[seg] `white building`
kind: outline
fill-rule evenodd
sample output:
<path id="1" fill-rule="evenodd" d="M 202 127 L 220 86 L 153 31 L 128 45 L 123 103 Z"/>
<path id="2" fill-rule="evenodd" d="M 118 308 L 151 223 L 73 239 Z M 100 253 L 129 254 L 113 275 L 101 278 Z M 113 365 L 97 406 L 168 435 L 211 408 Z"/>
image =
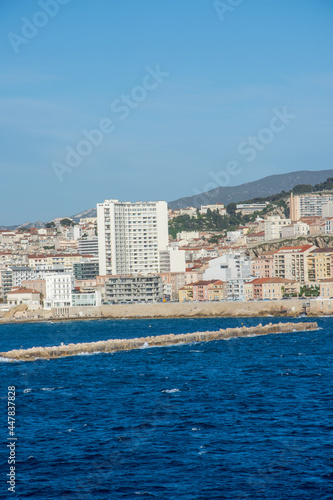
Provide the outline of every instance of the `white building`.
<path id="1" fill-rule="evenodd" d="M 37 291 L 32 289 L 17 287 L 7 294 L 7 302 L 10 307 L 16 306 L 20 304 L 24 304 L 32 308 L 37 308 L 41 307 L 40 304 L 40 293 Z"/>
<path id="2" fill-rule="evenodd" d="M 200 214 L 207 214 L 208 209 L 209 210 L 213 212 L 214 211 L 219 211 L 217 212 L 221 215 L 226 215 L 226 209 L 223 203 L 217 203 L 216 204 L 206 205 L 202 205 L 200 209 Z"/>
<path id="3" fill-rule="evenodd" d="M 45 276 L 46 286 L 46 294 L 44 302 L 44 309 L 50 309 L 54 308 L 59 310 L 60 313 L 62 309 L 67 310 L 72 304 L 72 290 L 74 287 L 74 279 L 73 275 L 69 274 L 50 274 Z"/>
<path id="4" fill-rule="evenodd" d="M 98 237 L 96 236 L 91 236 L 86 238 L 82 238 L 78 240 L 78 252 L 82 255 L 98 255 Z"/>
<path id="5" fill-rule="evenodd" d="M 248 278 L 251 274 L 251 263 L 246 256 L 242 255 L 239 253 L 226 253 L 220 257 L 213 259 L 209 261 L 209 266 L 204 272 L 203 279 L 209 281 L 215 279 L 228 282 L 231 280 L 243 279 Z"/>
<path id="6" fill-rule="evenodd" d="M 277 216 L 269 216 L 265 221 L 265 241 L 267 241 L 281 238 L 281 229 L 282 227 L 287 225 L 291 225 L 291 219 L 282 219 L 281 217 Z"/>
<path id="7" fill-rule="evenodd" d="M 168 245 L 168 216 L 167 205 L 165 201 L 149 202 L 120 202 L 116 200 L 107 200 L 103 203 L 97 204 L 99 267 L 101 275 L 111 275 L 141 273 L 145 274 L 159 272 L 160 268 L 159 252 L 166 249 Z"/>
<path id="8" fill-rule="evenodd" d="M 186 253 L 185 250 L 181 250 L 176 246 L 169 246 L 166 250 L 160 251 L 160 273 L 170 272 L 181 273 L 185 272 L 186 266 L 186 262 L 185 257 Z"/>

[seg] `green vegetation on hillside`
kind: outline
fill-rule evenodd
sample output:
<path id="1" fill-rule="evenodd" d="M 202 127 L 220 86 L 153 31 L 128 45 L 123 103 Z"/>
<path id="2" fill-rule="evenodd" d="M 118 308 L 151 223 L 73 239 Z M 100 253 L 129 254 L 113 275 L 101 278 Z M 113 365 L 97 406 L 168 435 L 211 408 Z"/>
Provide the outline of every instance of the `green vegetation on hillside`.
<path id="1" fill-rule="evenodd" d="M 231 203 L 226 207 L 227 211 L 227 216 L 222 216 L 216 211 L 212 211 L 208 210 L 207 214 L 201 215 L 198 209 L 195 218 L 188 215 L 183 215 L 175 218 L 169 221 L 169 233 L 174 239 L 177 233 L 183 231 L 229 231 L 237 229 L 239 226 L 255 220 L 258 215 L 261 216 L 267 215 L 277 207 L 281 208 L 286 218 L 289 218 L 289 208 L 287 201 L 292 191 L 295 194 L 333 190 L 333 178 L 328 178 L 327 180 L 314 186 L 302 184 L 294 186 L 293 189 L 287 192 L 283 190 L 282 192 L 265 197 L 258 197 L 250 200 L 239 202 L 243 204 L 263 203 L 268 202 L 267 206 L 261 211 L 256 212 L 251 215 L 245 215 L 243 217 L 240 213 L 236 213 L 236 203 Z M 219 238 L 216 235 L 215 239 L 209 242 L 213 243 Z"/>

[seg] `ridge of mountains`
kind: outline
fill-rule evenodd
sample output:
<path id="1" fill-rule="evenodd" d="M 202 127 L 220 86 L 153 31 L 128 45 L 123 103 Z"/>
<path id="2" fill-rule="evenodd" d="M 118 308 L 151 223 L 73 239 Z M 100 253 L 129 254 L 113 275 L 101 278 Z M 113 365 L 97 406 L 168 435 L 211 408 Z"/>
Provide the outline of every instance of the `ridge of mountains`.
<path id="1" fill-rule="evenodd" d="M 258 180 L 245 183 L 235 186 L 221 186 L 203 193 L 196 195 L 184 197 L 168 202 L 169 208 L 174 209 L 185 208 L 189 206 L 198 207 L 209 204 L 222 203 L 227 206 L 230 203 L 241 203 L 256 198 L 262 198 L 282 192 L 291 190 L 295 186 L 300 184 L 315 185 L 324 181 L 328 178 L 333 177 L 333 168 L 328 170 L 312 171 L 296 171 L 284 174 L 277 174 L 268 176 Z M 21 228 L 27 229 L 33 227 L 40 228 L 45 227 L 45 222 L 38 221 L 33 223 L 27 222 L 20 225 L 6 226 L 0 226 L 0 230 L 13 230 Z M 70 216 L 77 223 L 81 217 L 96 217 L 96 208 L 91 208 Z"/>
<path id="2" fill-rule="evenodd" d="M 230 203 L 239 203 L 259 197 L 265 197 L 293 189 L 295 185 L 304 184 L 314 185 L 323 182 L 328 178 L 333 176 L 333 170 L 309 171 L 297 171 L 284 174 L 277 174 L 268 176 L 258 180 L 249 182 L 236 186 L 232 186 L 218 187 L 209 191 L 196 195 L 180 198 L 168 203 L 169 208 L 174 209 L 186 208 L 190 206 L 197 207 L 209 204 L 222 203 L 227 206 Z"/>

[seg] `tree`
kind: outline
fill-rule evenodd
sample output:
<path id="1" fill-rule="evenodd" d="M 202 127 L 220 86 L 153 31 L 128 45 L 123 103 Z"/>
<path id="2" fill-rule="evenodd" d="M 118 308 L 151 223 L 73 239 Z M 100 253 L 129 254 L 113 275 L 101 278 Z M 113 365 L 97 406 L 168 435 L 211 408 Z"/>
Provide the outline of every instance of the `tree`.
<path id="1" fill-rule="evenodd" d="M 65 218 L 61 220 L 60 223 L 63 226 L 70 227 L 68 226 L 73 226 L 74 224 L 74 223 L 71 219 Z"/>

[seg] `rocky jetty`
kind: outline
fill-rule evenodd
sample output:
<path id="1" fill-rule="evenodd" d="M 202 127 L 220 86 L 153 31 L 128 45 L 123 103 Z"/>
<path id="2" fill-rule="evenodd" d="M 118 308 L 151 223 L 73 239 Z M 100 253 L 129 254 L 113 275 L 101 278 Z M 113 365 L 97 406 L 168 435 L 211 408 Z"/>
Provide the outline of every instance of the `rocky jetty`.
<path id="1" fill-rule="evenodd" d="M 287 322 L 285 323 L 270 323 L 264 326 L 260 324 L 256 326 L 250 327 L 229 328 L 224 330 L 189 333 L 176 335 L 172 334 L 157 336 L 144 337 L 131 339 L 111 339 L 106 341 L 102 341 L 87 343 L 70 344 L 50 347 L 35 347 L 27 349 L 14 350 L 0 353 L 1 357 L 12 360 L 33 361 L 37 359 L 51 359 L 82 354 L 88 354 L 104 352 L 109 353 L 120 351 L 138 349 L 148 347 L 158 347 L 179 344 L 185 344 L 193 342 L 203 342 L 217 340 L 226 340 L 231 338 L 264 335 L 275 333 L 286 333 L 296 331 L 316 330 L 318 326 L 316 322 Z"/>

